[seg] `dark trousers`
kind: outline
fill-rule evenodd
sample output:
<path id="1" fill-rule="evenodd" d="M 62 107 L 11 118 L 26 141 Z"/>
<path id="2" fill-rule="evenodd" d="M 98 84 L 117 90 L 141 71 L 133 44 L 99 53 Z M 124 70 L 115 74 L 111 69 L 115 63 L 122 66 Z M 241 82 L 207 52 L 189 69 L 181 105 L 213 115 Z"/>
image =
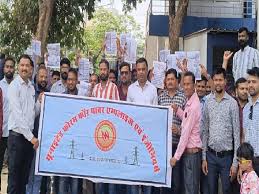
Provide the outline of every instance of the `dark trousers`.
<path id="1" fill-rule="evenodd" d="M 208 171 L 208 179 L 209 193 L 212 194 L 218 194 L 218 180 L 220 175 L 220 177 L 222 185 L 222 188 L 223 194 L 230 194 L 232 193 L 230 177 L 229 178 L 230 170 L 233 161 L 233 157 L 232 155 L 228 155 L 223 157 L 218 157 L 216 156 L 212 153 L 208 151 L 207 153 Z"/>
<path id="2" fill-rule="evenodd" d="M 8 137 L 2 137 L 0 140 L 0 192 L 1 190 L 1 176 L 2 170 L 4 159 L 5 152 L 7 147 L 7 143 Z"/>
<path id="3" fill-rule="evenodd" d="M 201 169 L 201 152 L 196 152 L 198 153 L 189 154 L 185 154 L 182 156 L 183 168 L 183 180 L 184 194 L 199 194 L 200 177 Z"/>
<path id="4" fill-rule="evenodd" d="M 182 159 L 180 159 L 172 169 L 171 184 L 171 188 L 162 188 L 162 194 L 180 194 L 182 193 L 181 188 L 182 188 L 181 185 L 183 182 L 183 176 L 182 178 L 183 172 L 183 168 Z M 172 149 L 172 155 L 174 155 L 176 151 L 177 147 L 178 146 L 173 146 Z"/>
<path id="5" fill-rule="evenodd" d="M 26 189 L 26 185 L 28 181 L 29 171 L 30 173 L 30 167 L 33 156 L 33 147 L 31 143 L 25 139 L 23 135 L 15 134 L 11 133 L 11 131 L 8 140 L 8 172 L 9 170 L 8 177 L 8 189 L 7 187 L 8 194 L 25 194 Z"/>

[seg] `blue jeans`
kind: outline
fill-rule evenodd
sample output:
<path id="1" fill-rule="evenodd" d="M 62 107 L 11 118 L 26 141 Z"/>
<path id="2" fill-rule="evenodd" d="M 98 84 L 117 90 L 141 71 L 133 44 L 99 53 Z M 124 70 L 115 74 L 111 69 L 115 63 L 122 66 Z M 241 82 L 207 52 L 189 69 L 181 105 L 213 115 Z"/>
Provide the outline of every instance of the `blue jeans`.
<path id="1" fill-rule="evenodd" d="M 34 151 L 34 155 L 33 160 L 31 166 L 29 178 L 28 183 L 26 186 L 26 194 L 39 194 L 40 192 L 42 178 L 43 177 L 39 175 L 35 175 L 35 164 L 36 154 Z"/>
<path id="2" fill-rule="evenodd" d="M 233 161 L 233 157 L 232 155 L 228 155 L 223 157 L 218 157 L 216 156 L 212 153 L 208 151 L 207 153 L 208 173 L 208 181 L 209 193 L 212 194 L 217 194 L 218 192 L 218 179 L 220 175 L 222 186 L 222 188 L 223 194 L 228 194 L 232 192 L 231 189 L 231 183 L 229 175 L 230 173 L 230 169 Z"/>
<path id="3" fill-rule="evenodd" d="M 75 194 L 79 192 L 79 180 L 78 178 L 64 177 L 59 177 L 59 194 L 67 194 L 72 193 L 72 194 L 76 193 Z"/>

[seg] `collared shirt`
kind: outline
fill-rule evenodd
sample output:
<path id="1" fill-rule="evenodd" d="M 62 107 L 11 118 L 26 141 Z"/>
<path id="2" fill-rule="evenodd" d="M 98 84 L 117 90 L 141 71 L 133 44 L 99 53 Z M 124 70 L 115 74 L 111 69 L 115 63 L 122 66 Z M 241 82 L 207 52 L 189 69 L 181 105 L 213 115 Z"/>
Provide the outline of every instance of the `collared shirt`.
<path id="1" fill-rule="evenodd" d="M 64 93 L 66 91 L 66 87 L 62 82 L 62 80 L 60 80 L 58 81 L 52 85 L 50 92 L 55 93 Z"/>
<path id="2" fill-rule="evenodd" d="M 127 99 L 128 102 L 132 102 L 149 105 L 157 105 L 158 103 L 157 90 L 155 86 L 148 81 L 146 81 L 144 88 L 141 88 L 138 81 L 136 81 L 136 82 L 130 85 L 128 90 Z"/>
<path id="3" fill-rule="evenodd" d="M 169 94 L 167 90 L 165 90 L 159 95 L 158 100 L 158 105 L 166 106 L 170 106 L 173 104 L 175 104 L 183 110 L 187 100 L 184 94 L 184 93 L 179 90 L 178 89 L 173 97 L 169 96 Z M 176 113 L 173 113 L 173 117 L 172 121 L 173 127 L 174 125 L 179 129 L 181 129 L 181 125 L 182 121 L 176 115 Z M 180 138 L 181 130 L 179 130 L 179 134 L 172 134 L 172 143 L 177 145 L 179 142 Z"/>
<path id="4" fill-rule="evenodd" d="M 126 101 L 127 99 L 127 92 L 125 95 L 123 92 L 122 85 L 119 85 L 118 88 L 119 96 L 121 101 Z"/>
<path id="5" fill-rule="evenodd" d="M 8 99 L 7 95 L 8 93 L 8 89 L 9 85 L 5 78 L 3 78 L 0 82 L 0 88 L 2 89 L 3 101 L 3 132 L 2 137 L 7 137 L 9 136 L 8 123 L 9 112 Z"/>
<path id="6" fill-rule="evenodd" d="M 8 89 L 9 108 L 8 129 L 21 134 L 29 141 L 33 138 L 33 134 L 32 132 L 34 127 L 34 123 L 35 115 L 39 115 L 38 114 L 40 110 L 40 106 L 39 102 L 35 103 L 35 90 L 31 82 L 30 81 L 27 83 L 18 75 L 11 83 Z"/>
<path id="7" fill-rule="evenodd" d="M 120 100 L 119 97 L 119 95 L 118 90 L 116 85 L 110 81 L 107 81 L 106 85 L 103 89 L 100 82 L 94 87 L 93 91 L 92 96 L 98 98 L 114 100 Z"/>
<path id="8" fill-rule="evenodd" d="M 232 69 L 235 80 L 236 82 L 239 78 L 243 77 L 246 78 L 247 76 L 247 69 L 251 69 L 254 67 L 259 67 L 259 54 L 258 50 L 248 46 L 246 46 L 242 52 L 241 48 L 238 52 L 236 52 L 233 58 L 233 67 Z"/>
<path id="9" fill-rule="evenodd" d="M 245 138 L 245 141 L 250 143 L 254 149 L 255 156 L 258 157 L 259 157 L 259 97 L 255 103 L 256 104 L 252 104 L 252 102 L 250 98 L 249 101 L 246 105 L 243 110 L 243 126 Z M 251 106 L 253 106 L 253 110 L 252 119 L 249 119 L 249 115 L 251 114 L 250 108 L 251 110 Z"/>
<path id="10" fill-rule="evenodd" d="M 182 128 L 180 140 L 175 153 L 174 158 L 178 160 L 180 159 L 186 148 L 201 148 L 202 146 L 202 142 L 200 136 L 200 127 L 201 113 L 200 102 L 197 93 L 194 93 L 191 97 L 187 102 L 184 111 L 180 108 L 178 108 L 177 112 L 177 116 L 182 119 Z"/>
<path id="11" fill-rule="evenodd" d="M 217 102 L 215 94 L 211 94 L 208 100 L 205 102 L 203 115 L 202 117 L 201 128 L 203 132 L 203 138 L 202 136 L 203 146 L 203 160 L 207 159 L 206 158 L 206 153 L 208 146 L 212 149 L 218 152 L 225 151 L 229 151 L 234 150 L 233 164 L 237 167 L 236 152 L 240 144 L 240 131 L 239 110 L 238 105 L 235 99 L 225 92 L 224 96 L 220 102 Z"/>

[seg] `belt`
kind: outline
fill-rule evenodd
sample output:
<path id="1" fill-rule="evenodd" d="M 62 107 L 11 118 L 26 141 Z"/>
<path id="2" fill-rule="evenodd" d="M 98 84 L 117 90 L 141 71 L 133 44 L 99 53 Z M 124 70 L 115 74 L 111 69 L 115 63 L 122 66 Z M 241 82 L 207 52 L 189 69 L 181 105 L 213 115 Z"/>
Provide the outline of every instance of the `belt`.
<path id="1" fill-rule="evenodd" d="M 222 151 L 218 152 L 214 150 L 209 147 L 208 146 L 208 151 L 215 155 L 217 157 L 222 158 L 226 156 L 233 155 L 233 150 L 226 151 Z"/>
<path id="2" fill-rule="evenodd" d="M 186 148 L 184 152 L 186 154 L 192 154 L 200 152 L 202 150 L 199 148 Z"/>
<path id="3" fill-rule="evenodd" d="M 11 135 L 19 137 L 17 136 L 23 136 L 23 135 L 14 131 L 10 130 L 9 133 Z"/>

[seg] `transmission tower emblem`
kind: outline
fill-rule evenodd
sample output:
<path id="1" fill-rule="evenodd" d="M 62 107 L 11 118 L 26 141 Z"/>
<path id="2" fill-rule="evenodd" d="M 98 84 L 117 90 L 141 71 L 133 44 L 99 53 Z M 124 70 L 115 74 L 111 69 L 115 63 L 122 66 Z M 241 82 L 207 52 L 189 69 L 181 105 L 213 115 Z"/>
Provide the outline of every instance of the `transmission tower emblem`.
<path id="1" fill-rule="evenodd" d="M 95 142 L 97 146 L 101 151 L 106 151 L 104 152 L 111 150 L 114 145 L 115 145 L 116 139 L 116 131 L 115 127 L 112 122 L 111 122 L 107 120 L 102 120 L 97 126 L 95 130 Z"/>

